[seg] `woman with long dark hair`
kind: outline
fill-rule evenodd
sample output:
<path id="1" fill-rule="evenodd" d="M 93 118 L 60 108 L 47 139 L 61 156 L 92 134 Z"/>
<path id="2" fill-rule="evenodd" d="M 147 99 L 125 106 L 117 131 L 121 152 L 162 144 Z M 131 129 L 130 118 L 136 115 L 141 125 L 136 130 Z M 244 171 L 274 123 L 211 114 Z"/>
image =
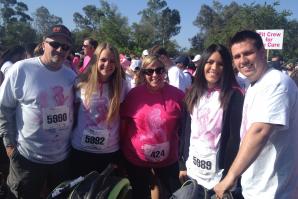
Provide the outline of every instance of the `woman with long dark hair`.
<path id="1" fill-rule="evenodd" d="M 185 100 L 187 111 L 187 119 L 185 131 L 182 135 L 180 150 L 180 179 L 182 180 L 188 177 L 196 180 L 199 185 L 204 189 L 201 194 L 208 198 L 211 197 L 213 188 L 227 172 L 237 153 L 240 141 L 240 127 L 242 112 L 243 98 L 243 94 L 236 81 L 233 70 L 231 56 L 228 50 L 223 45 L 217 44 L 212 44 L 203 52 L 200 65 L 197 69 L 193 84 L 186 95 Z"/>

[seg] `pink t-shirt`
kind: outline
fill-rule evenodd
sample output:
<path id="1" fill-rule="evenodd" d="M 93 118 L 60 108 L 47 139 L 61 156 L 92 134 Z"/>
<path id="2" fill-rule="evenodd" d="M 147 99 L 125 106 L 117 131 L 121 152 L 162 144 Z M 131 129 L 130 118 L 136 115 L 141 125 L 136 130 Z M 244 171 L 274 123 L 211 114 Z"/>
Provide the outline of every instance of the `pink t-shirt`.
<path id="1" fill-rule="evenodd" d="M 138 166 L 151 167 L 163 167 L 172 164 L 178 160 L 178 133 L 182 111 L 182 101 L 185 93 L 170 85 L 166 84 L 165 85 L 160 92 L 150 92 L 145 85 L 138 86 L 130 91 L 121 107 L 120 116 L 125 120 L 124 131 L 121 132 L 121 148 L 127 160 Z"/>
<path id="2" fill-rule="evenodd" d="M 84 58 L 82 67 L 79 69 L 79 73 L 80 71 L 81 73 L 85 71 L 88 67 L 88 65 L 91 59 L 91 56 L 90 55 L 86 55 Z"/>

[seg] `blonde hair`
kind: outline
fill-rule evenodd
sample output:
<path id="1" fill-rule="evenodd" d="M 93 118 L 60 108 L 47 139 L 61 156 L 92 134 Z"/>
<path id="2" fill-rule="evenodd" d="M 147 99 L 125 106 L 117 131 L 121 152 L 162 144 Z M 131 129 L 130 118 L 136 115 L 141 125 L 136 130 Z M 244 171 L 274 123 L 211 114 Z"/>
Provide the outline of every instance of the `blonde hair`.
<path id="1" fill-rule="evenodd" d="M 141 84 L 145 82 L 145 77 L 143 73 L 142 74 L 142 70 L 147 68 L 147 66 L 154 62 L 159 62 L 161 66 L 165 68 L 165 67 L 164 63 L 160 60 L 158 56 L 154 55 L 148 55 L 142 60 L 142 64 L 141 71 L 137 73 L 137 76 L 138 80 L 137 85 Z"/>
<path id="2" fill-rule="evenodd" d="M 98 64 L 100 56 L 103 50 L 108 50 L 112 52 L 114 56 L 115 60 L 115 70 L 108 80 L 109 94 L 110 103 L 109 104 L 108 113 L 106 118 L 106 122 L 111 122 L 114 117 L 119 114 L 120 104 L 120 100 L 121 90 L 123 86 L 122 83 L 123 76 L 122 74 L 119 56 L 118 50 L 109 43 L 100 43 L 96 49 L 93 56 L 88 64 L 89 66 L 87 71 L 79 76 L 79 82 L 76 89 L 84 89 L 85 104 L 90 107 L 90 101 L 93 93 L 97 91 L 99 85 L 102 82 L 98 74 Z"/>

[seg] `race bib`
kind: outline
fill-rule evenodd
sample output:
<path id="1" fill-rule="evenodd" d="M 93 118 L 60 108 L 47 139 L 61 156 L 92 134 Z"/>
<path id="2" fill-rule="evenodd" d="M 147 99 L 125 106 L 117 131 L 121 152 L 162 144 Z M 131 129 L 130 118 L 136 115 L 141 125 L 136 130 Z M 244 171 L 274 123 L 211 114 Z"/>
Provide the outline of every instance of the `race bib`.
<path id="1" fill-rule="evenodd" d="M 198 153 L 194 153 L 196 154 L 192 156 L 192 160 L 194 165 L 195 170 L 201 174 L 203 175 L 210 174 L 214 174 L 217 170 L 217 162 L 216 153 L 212 153 L 203 155 Z"/>
<path id="2" fill-rule="evenodd" d="M 106 148 L 107 146 L 108 141 L 107 141 L 109 137 L 109 133 L 105 130 L 93 129 L 89 128 L 84 130 L 83 135 L 81 142 L 81 144 L 85 147 L 101 149 Z"/>
<path id="3" fill-rule="evenodd" d="M 43 114 L 43 129 L 47 130 L 54 129 L 63 129 L 69 127 L 69 107 L 65 106 L 56 106 L 58 107 L 48 108 L 44 108 L 43 111 L 42 116 Z"/>
<path id="4" fill-rule="evenodd" d="M 169 142 L 165 142 L 163 143 L 151 145 L 146 145 L 148 144 L 143 145 L 143 148 L 145 157 L 148 161 L 155 162 L 160 162 L 164 160 L 168 157 L 169 153 L 170 146 Z"/>

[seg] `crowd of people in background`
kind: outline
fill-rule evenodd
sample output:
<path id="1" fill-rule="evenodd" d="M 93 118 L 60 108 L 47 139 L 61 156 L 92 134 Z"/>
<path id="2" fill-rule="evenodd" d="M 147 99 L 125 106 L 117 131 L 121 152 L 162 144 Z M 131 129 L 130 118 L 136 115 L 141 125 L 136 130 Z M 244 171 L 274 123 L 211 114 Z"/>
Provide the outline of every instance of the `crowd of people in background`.
<path id="1" fill-rule="evenodd" d="M 261 37 L 254 31 L 244 30 L 236 33 L 229 42 L 229 47 L 219 44 L 212 44 L 199 54 L 194 55 L 180 54 L 173 58 L 169 54 L 166 49 L 158 45 L 143 50 L 141 55 L 120 53 L 111 43 L 98 43 L 95 38 L 84 38 L 80 52 L 73 52 L 72 47 L 73 42 L 70 30 L 63 25 L 54 25 L 44 37 L 42 43 L 23 46 L 18 45 L 9 48 L 1 54 L 0 91 L 0 184 L 0 194 L 5 189 L 6 198 L 38 199 L 44 198 L 61 182 L 85 175 L 94 170 L 101 172 L 111 163 L 122 172 L 118 174 L 128 178 L 131 182 L 133 199 L 160 198 L 169 198 L 189 179 L 194 180 L 200 188 L 197 198 L 223 198 L 228 195 L 238 199 L 243 198 L 295 198 L 298 193 L 298 169 L 298 67 L 297 63 L 285 64 L 280 56 L 274 56 L 268 63 Z"/>

